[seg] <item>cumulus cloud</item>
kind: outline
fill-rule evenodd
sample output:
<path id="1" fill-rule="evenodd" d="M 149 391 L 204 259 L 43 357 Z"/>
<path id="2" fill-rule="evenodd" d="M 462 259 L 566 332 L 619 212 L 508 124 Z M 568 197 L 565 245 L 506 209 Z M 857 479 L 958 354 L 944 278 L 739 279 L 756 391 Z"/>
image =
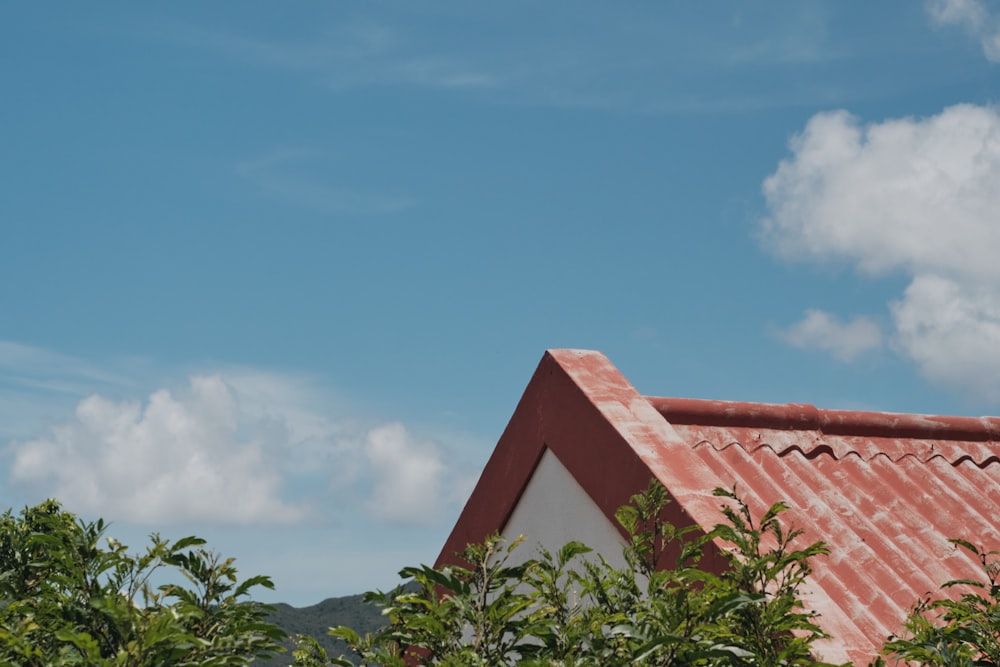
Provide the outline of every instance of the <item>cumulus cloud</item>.
<path id="1" fill-rule="evenodd" d="M 864 125 L 844 111 L 816 114 L 790 143 L 791 154 L 762 185 L 770 214 L 762 222 L 765 243 L 785 258 L 800 260 L 837 260 L 850 262 L 864 274 L 902 273 L 911 277 L 912 283 L 891 307 L 895 348 L 915 362 L 928 379 L 1000 398 L 1000 374 L 983 379 L 984 370 L 1000 365 L 1000 346 L 996 346 L 1000 292 L 1000 188 L 1000 118 L 995 108 L 957 104 L 932 117 L 895 119 Z"/>
<path id="2" fill-rule="evenodd" d="M 11 441 L 6 448 L 11 483 L 60 499 L 75 511 L 132 523 L 160 525 L 199 522 L 223 524 L 294 523 L 310 518 L 319 499 L 350 511 L 350 504 L 377 520 L 434 522 L 458 500 L 448 491 L 461 483 L 461 474 L 447 464 L 442 448 L 431 440 L 414 438 L 400 423 L 370 426 L 349 417 L 331 417 L 316 388 L 302 378 L 249 370 L 235 371 L 192 376 L 184 388 L 155 390 L 146 400 L 115 400 L 94 394 L 79 401 L 72 418 L 63 420 L 36 437 Z"/>
<path id="3" fill-rule="evenodd" d="M 898 344 L 919 366 L 927 377 L 939 384 L 962 388 L 965 392 L 993 401 L 1000 400 L 1000 295 L 997 284 L 985 283 L 979 285 L 965 284 L 932 275 L 918 275 L 909 285 L 903 297 L 891 305 L 896 326 Z"/>
<path id="4" fill-rule="evenodd" d="M 856 360 L 862 353 L 880 346 L 882 338 L 880 328 L 871 318 L 860 316 L 849 322 L 844 322 L 824 311 L 816 309 L 808 309 L 801 321 L 780 332 L 780 336 L 789 343 L 800 348 L 814 348 L 826 351 L 839 360 L 848 362 Z"/>
<path id="5" fill-rule="evenodd" d="M 931 0 L 927 4 L 928 11 L 933 20 L 940 25 L 949 25 L 960 26 L 980 41 L 985 57 L 992 62 L 1000 62 L 1000 20 L 982 0 Z"/>
<path id="6" fill-rule="evenodd" d="M 375 517 L 398 523 L 420 522 L 425 523 L 432 521 L 439 515 L 445 496 L 443 492 L 446 470 L 440 450 L 430 442 L 422 442 L 413 438 L 401 423 L 392 423 L 374 429 L 368 433 L 364 443 L 364 453 L 370 464 L 373 476 L 373 492 L 367 504 L 368 508 Z"/>
<path id="7" fill-rule="evenodd" d="M 12 444 L 13 456 L 10 475 L 15 482 L 49 487 L 54 495 L 79 511 L 111 514 L 126 521 L 163 523 L 198 520 L 243 523 L 255 521 L 286 522 L 301 519 L 304 509 L 285 502 L 281 497 L 282 477 L 274 463 L 274 442 L 267 442 L 265 428 L 240 409 L 237 393 L 219 376 L 192 377 L 188 389 L 177 396 L 167 390 L 155 391 L 145 403 L 131 401 L 117 402 L 94 394 L 77 405 L 74 419 L 58 426 L 41 438 Z"/>
<path id="8" fill-rule="evenodd" d="M 780 253 L 790 257 L 843 258 L 854 262 L 864 272 L 879 273 L 900 269 L 913 273 L 934 272 L 961 276 L 966 280 L 1000 280 L 1000 264 L 995 259 L 1000 243 L 1000 225 L 995 224 L 1000 206 L 1000 116 L 995 109 L 960 104 L 926 119 L 902 118 L 864 126 L 844 111 L 817 114 L 791 143 L 792 157 L 781 162 L 776 172 L 764 181 L 764 191 L 771 214 L 763 223 L 766 237 Z"/>

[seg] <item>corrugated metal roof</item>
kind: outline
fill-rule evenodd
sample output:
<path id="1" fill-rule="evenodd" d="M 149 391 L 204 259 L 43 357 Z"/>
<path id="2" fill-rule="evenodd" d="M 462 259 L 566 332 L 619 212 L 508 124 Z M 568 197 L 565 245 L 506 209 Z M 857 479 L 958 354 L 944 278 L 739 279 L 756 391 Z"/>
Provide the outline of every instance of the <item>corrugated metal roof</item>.
<path id="1" fill-rule="evenodd" d="M 773 405 L 653 398 L 648 399 L 707 468 L 727 486 L 734 486 L 756 512 L 780 500 L 791 505 L 786 518 L 806 531 L 804 539 L 826 541 L 831 554 L 817 563 L 809 601 L 822 615 L 821 622 L 857 665 L 874 656 L 888 635 L 901 632 L 901 624 L 912 605 L 950 579 L 977 577 L 979 564 L 947 538 L 960 538 L 992 548 L 1000 547 L 1000 447 L 994 439 L 1000 420 L 819 410 L 808 405 Z"/>
<path id="2" fill-rule="evenodd" d="M 889 635 L 900 632 L 909 607 L 950 579 L 976 577 L 979 564 L 947 540 L 958 537 L 994 550 L 1000 543 L 1000 419 L 821 410 L 805 404 L 779 405 L 642 397 L 601 352 L 581 350 L 548 350 L 539 365 L 439 557 L 438 564 L 451 561 L 463 547 L 502 530 L 545 451 L 553 453 L 614 526 L 615 511 L 656 476 L 676 502 L 667 508 L 667 519 L 679 526 L 695 524 L 708 528 L 723 520 L 713 488 L 734 486 L 757 516 L 778 500 L 790 504 L 786 519 L 806 532 L 802 540 L 827 542 L 831 555 L 816 560 L 806 604 L 821 615 L 819 622 L 833 638 L 818 647 L 827 661 L 867 665 Z"/>

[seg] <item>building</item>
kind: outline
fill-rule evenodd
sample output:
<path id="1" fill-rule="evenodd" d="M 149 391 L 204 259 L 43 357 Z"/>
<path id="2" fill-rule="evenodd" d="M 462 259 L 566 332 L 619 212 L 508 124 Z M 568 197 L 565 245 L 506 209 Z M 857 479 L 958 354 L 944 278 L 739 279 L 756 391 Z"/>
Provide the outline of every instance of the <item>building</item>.
<path id="1" fill-rule="evenodd" d="M 819 623 L 833 637 L 818 646 L 824 660 L 867 664 L 890 634 L 897 633 L 911 605 L 949 579 L 975 577 L 979 564 L 947 540 L 955 536 L 996 549 L 1000 542 L 1000 418 L 951 417 L 827 410 L 801 404 L 774 405 L 641 396 L 601 352 L 553 349 L 545 354 L 437 561 L 440 566 L 466 545 L 498 531 L 509 538 L 523 534 L 553 550 L 573 538 L 608 554 L 619 554 L 623 538 L 613 513 L 655 476 L 672 496 L 669 519 L 677 525 L 713 526 L 722 519 L 713 488 L 734 486 L 757 515 L 779 500 L 790 504 L 785 520 L 804 530 L 803 544 L 823 539 L 832 554 L 816 559 L 806 604 L 820 613 Z"/>

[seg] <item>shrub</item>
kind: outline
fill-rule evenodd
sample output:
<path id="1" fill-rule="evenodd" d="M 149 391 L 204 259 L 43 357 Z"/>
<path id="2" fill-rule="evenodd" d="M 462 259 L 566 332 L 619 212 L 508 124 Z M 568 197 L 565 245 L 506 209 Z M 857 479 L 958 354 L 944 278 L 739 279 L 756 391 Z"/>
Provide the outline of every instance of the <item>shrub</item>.
<path id="1" fill-rule="evenodd" d="M 902 637 L 891 637 L 886 646 L 886 653 L 903 660 L 943 667 L 1000 666 L 1000 562 L 997 551 L 987 551 L 965 540 L 953 539 L 952 543 L 967 550 L 979 561 L 984 580 L 963 579 L 948 581 L 941 587 L 966 586 L 971 590 L 956 599 L 925 599 L 918 602 L 904 624 L 906 634 Z"/>
<path id="2" fill-rule="evenodd" d="M 715 490 L 726 501 L 721 510 L 726 521 L 706 533 L 697 528 L 678 528 L 662 518 L 668 498 L 663 486 L 653 483 L 616 514 L 630 538 L 624 549 L 625 568 L 615 568 L 583 544 L 571 541 L 555 553 L 542 550 L 537 558 L 513 565 L 510 556 L 523 537 L 506 544 L 498 535 L 466 549 L 460 556 L 463 566 L 407 567 L 399 575 L 416 583 L 418 588 L 369 593 L 368 599 L 381 607 L 389 622 L 381 631 L 363 637 L 346 626 L 332 629 L 330 633 L 347 641 L 363 664 L 397 667 L 413 663 L 468 667 L 516 664 L 527 666 L 724 665 L 823 665 L 811 656 L 812 643 L 825 635 L 801 604 L 799 589 L 810 573 L 810 560 L 827 552 L 822 542 L 795 548 L 802 531 L 785 529 L 779 521 L 786 505 L 776 503 L 756 522 L 746 504 L 731 490 Z M 730 566 L 717 575 L 700 567 L 700 561 L 716 537 L 730 546 L 723 554 Z M 668 554 L 678 554 L 670 567 L 662 567 Z M 333 665 L 353 664 L 341 655 Z"/>
<path id="3" fill-rule="evenodd" d="M 204 539 L 188 537 L 172 542 L 153 534 L 146 551 L 133 555 L 125 545 L 104 536 L 106 526 L 102 520 L 85 524 L 51 499 L 16 515 L 8 511 L 0 517 L 0 664 L 30 667 L 73 665 L 131 667 L 162 665 L 190 665 L 226 667 L 250 664 L 256 656 L 271 655 L 284 633 L 263 620 L 269 608 L 248 600 L 252 588 L 274 588 L 269 578 L 258 576 L 239 581 L 233 559 L 225 559 L 204 547 Z M 189 585 L 150 583 L 154 574 L 163 570 Z"/>

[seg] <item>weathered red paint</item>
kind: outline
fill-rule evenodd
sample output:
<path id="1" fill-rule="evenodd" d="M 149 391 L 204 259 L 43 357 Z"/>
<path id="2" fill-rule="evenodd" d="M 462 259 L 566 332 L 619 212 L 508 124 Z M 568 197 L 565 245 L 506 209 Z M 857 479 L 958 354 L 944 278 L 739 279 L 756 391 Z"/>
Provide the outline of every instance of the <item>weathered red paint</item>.
<path id="1" fill-rule="evenodd" d="M 627 503 L 631 495 L 645 488 L 651 477 L 649 464 L 630 442 L 646 442 L 651 452 L 661 443 L 646 432 L 649 424 L 662 430 L 663 420 L 600 353 L 553 349 L 545 354 L 497 445 L 438 559 L 438 564 L 454 560 L 454 555 L 470 543 L 478 542 L 503 529 L 545 449 L 550 449 L 573 475 L 612 522 L 617 508 Z M 689 525 L 693 521 L 674 503 L 672 520 L 679 525 Z M 612 446 L 616 455 L 608 457 Z"/>
<path id="2" fill-rule="evenodd" d="M 546 352 L 437 561 L 440 566 L 466 545 L 503 529 L 546 446 L 552 451 L 614 524 L 614 511 L 656 476 L 675 500 L 668 517 L 674 524 L 712 526 L 720 520 L 719 500 L 711 495 L 712 488 L 734 486 L 756 513 L 780 500 L 789 503 L 788 519 L 806 531 L 803 541 L 824 540 L 830 547 L 832 556 L 817 560 L 807 603 L 822 614 L 820 623 L 835 639 L 823 645 L 824 658 L 867 665 L 889 634 L 898 632 L 909 606 L 948 579 L 976 577 L 976 563 L 946 540 L 955 536 L 993 548 L 1000 548 L 1000 419 L 821 410 L 804 404 L 775 405 L 641 396 L 601 353 L 588 351 L 554 350 Z"/>
<path id="3" fill-rule="evenodd" d="M 649 403 L 672 424 L 699 424 L 707 426 L 738 426 L 788 430 L 818 430 L 830 435 L 851 435 L 916 439 L 923 438 L 970 441 L 994 441 L 1000 439 L 1000 417 L 969 417 L 832 410 L 822 410 L 807 404 L 767 404 L 680 398 L 647 397 Z"/>

